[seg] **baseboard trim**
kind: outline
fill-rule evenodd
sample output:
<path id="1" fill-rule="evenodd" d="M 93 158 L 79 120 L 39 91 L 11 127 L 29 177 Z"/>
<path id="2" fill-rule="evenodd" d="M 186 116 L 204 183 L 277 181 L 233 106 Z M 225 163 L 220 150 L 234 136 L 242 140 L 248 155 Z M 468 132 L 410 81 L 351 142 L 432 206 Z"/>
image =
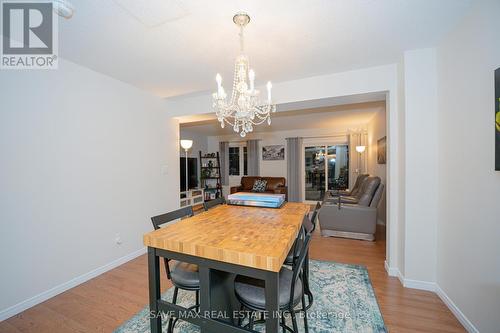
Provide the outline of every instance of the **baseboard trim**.
<path id="1" fill-rule="evenodd" d="M 404 286 L 404 278 L 398 268 L 392 267 L 389 266 L 387 262 L 388 261 L 384 261 L 384 267 L 389 276 L 393 277 L 397 277 L 402 285 Z"/>
<path id="2" fill-rule="evenodd" d="M 117 259 L 103 266 L 86 273 L 48 290 L 1 311 L 0 312 L 0 321 L 7 319 L 38 304 L 89 280 L 102 274 L 125 263 L 138 257 L 146 253 L 146 248 L 142 248 L 127 255 Z"/>
<path id="3" fill-rule="evenodd" d="M 479 331 L 472 323 L 463 313 L 458 307 L 440 287 L 436 284 L 436 291 L 435 291 L 438 296 L 445 304 L 469 333 L 479 333 Z"/>
<path id="4" fill-rule="evenodd" d="M 437 283 L 410 279 L 405 278 L 397 268 L 391 267 L 388 265 L 387 261 L 384 261 L 384 267 L 389 276 L 396 277 L 398 278 L 403 287 L 408 288 L 430 291 L 436 293 L 438 296 L 454 315 L 457 319 L 464 327 L 469 333 L 479 333 L 479 331 L 463 313 L 458 307 L 439 286 Z"/>
<path id="5" fill-rule="evenodd" d="M 432 282 L 417 280 L 415 280 L 404 278 L 403 279 L 404 282 L 403 285 L 405 288 L 409 288 L 422 290 L 434 292 L 436 291 L 436 283 Z"/>

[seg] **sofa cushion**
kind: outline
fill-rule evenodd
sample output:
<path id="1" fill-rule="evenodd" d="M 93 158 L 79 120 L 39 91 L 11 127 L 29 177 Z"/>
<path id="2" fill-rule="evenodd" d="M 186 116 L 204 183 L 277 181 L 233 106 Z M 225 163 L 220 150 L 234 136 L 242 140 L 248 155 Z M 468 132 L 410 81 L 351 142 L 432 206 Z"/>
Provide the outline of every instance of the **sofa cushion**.
<path id="1" fill-rule="evenodd" d="M 367 174 L 359 174 L 357 178 L 353 187 L 350 193 L 348 194 L 351 196 L 356 196 L 359 192 L 360 188 L 361 188 L 364 181 L 369 175 Z"/>
<path id="2" fill-rule="evenodd" d="M 253 187 L 256 180 L 259 179 L 260 179 L 260 177 L 254 176 L 245 176 L 241 178 L 241 182 L 242 190 L 245 191 L 251 191 Z"/>
<path id="3" fill-rule="evenodd" d="M 253 193 L 254 192 L 262 193 L 266 191 L 266 189 L 267 181 L 264 179 L 256 179 L 252 189 Z"/>
<path id="4" fill-rule="evenodd" d="M 285 186 L 286 182 L 285 178 L 283 177 L 263 177 L 262 179 L 266 180 L 267 182 L 266 190 L 269 191 L 273 191 L 277 189 L 278 187 L 282 187 Z"/>
<path id="5" fill-rule="evenodd" d="M 367 178 L 366 178 L 360 190 L 361 195 L 359 196 L 358 205 L 365 206 L 369 206 L 371 202 L 375 192 L 380 184 L 381 180 L 379 177 L 369 177 Z"/>

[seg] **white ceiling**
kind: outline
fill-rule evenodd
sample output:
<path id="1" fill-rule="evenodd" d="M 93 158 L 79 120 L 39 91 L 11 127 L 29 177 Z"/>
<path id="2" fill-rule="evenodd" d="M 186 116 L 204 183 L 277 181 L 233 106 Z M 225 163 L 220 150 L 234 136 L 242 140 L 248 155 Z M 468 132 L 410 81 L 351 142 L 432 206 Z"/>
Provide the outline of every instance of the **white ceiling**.
<path id="1" fill-rule="evenodd" d="M 213 90 L 215 73 L 220 72 L 226 80 L 230 80 L 233 60 L 238 51 L 238 30 L 232 22 L 233 13 L 246 10 L 253 19 L 246 30 L 247 50 L 258 84 L 271 80 L 276 82 L 395 62 L 404 50 L 433 46 L 462 18 L 473 0 L 266 0 L 215 0 L 207 1 L 185 0 L 72 0 L 76 14 L 69 20 L 61 20 L 59 26 L 60 36 L 59 43 L 60 55 L 69 60 L 149 91 L 161 97 L 167 97 L 202 91 Z"/>
<path id="2" fill-rule="evenodd" d="M 283 112 L 272 114 L 272 124 L 269 126 L 266 124 L 254 127 L 254 132 L 267 132 L 304 129 L 328 129 L 357 130 L 365 127 L 368 122 L 374 117 L 376 113 L 385 109 L 385 101 L 374 102 L 343 105 Z M 205 120 L 196 121 L 180 124 L 181 131 L 186 131 L 206 136 L 213 136 L 235 134 L 229 125 L 222 129 L 216 119 Z"/>

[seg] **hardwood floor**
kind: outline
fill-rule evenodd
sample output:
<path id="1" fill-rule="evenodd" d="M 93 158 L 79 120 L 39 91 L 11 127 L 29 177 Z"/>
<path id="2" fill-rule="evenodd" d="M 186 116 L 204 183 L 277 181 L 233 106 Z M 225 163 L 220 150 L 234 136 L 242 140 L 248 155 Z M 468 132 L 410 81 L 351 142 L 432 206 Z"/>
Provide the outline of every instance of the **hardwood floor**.
<path id="1" fill-rule="evenodd" d="M 34 332 L 40 333 L 49 332 L 111 332 L 145 306 L 148 302 L 147 269 L 147 259 L 144 255 L 51 299 L 23 312 L 0 323 L 0 332 L 5 333 Z M 390 332 L 466 332 L 462 326 L 435 293 L 403 288 L 398 279 L 388 276 L 384 268 L 385 250 L 385 241 L 369 242 L 335 238 L 324 238 L 316 233 L 311 244 L 310 254 L 312 259 L 330 260 L 344 263 L 361 264 L 367 267 L 386 325 Z M 162 291 L 171 286 L 162 272 Z"/>

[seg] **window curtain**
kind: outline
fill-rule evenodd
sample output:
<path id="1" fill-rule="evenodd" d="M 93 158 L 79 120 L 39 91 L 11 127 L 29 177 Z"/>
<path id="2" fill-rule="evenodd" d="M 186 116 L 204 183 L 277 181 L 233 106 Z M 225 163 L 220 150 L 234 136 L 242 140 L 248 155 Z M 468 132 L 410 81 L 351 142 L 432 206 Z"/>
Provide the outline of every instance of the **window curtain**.
<path id="1" fill-rule="evenodd" d="M 248 140 L 247 143 L 247 159 L 248 167 L 247 172 L 248 176 L 260 176 L 259 150 L 259 140 Z"/>
<path id="2" fill-rule="evenodd" d="M 229 142 L 219 142 L 219 149 L 220 165 L 221 181 L 222 185 L 229 185 Z"/>
<path id="3" fill-rule="evenodd" d="M 286 154 L 287 158 L 287 172 L 288 194 L 288 201 L 293 202 L 302 202 L 302 175 L 301 171 L 302 163 L 301 159 L 302 153 L 303 139 L 299 137 L 293 138 L 287 138 L 287 150 Z"/>

